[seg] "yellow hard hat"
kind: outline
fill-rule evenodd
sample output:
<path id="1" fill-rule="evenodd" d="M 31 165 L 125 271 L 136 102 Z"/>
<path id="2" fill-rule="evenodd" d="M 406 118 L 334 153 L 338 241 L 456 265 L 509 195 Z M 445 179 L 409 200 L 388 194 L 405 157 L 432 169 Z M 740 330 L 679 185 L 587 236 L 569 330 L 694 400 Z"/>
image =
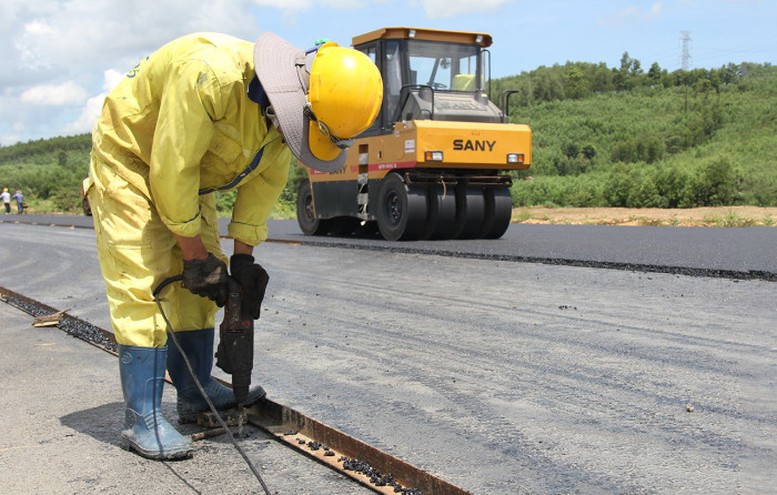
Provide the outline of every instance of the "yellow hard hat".
<path id="1" fill-rule="evenodd" d="M 271 105 L 264 112 L 278 126 L 288 146 L 297 159 L 308 167 L 324 172 L 332 172 L 342 169 L 346 159 L 345 149 L 350 145 L 351 140 L 369 127 L 379 112 L 383 97 L 383 85 L 379 69 L 368 56 L 354 49 L 341 47 L 334 42 L 326 42 L 304 53 L 275 34 L 267 32 L 259 35 L 254 48 L 254 71 Z"/>
<path id="2" fill-rule="evenodd" d="M 365 54 L 356 50 L 342 47 L 332 42 L 327 42 L 317 47 L 310 71 L 310 79 L 308 91 L 308 111 L 309 123 L 308 142 L 311 152 L 318 158 L 326 161 L 335 159 L 345 147 L 351 145 L 349 141 L 371 126 L 381 107 L 383 95 L 383 85 L 381 75 L 375 63 Z"/>
<path id="3" fill-rule="evenodd" d="M 4 188 L 3 191 L 4 192 L 8 192 L 8 188 Z"/>

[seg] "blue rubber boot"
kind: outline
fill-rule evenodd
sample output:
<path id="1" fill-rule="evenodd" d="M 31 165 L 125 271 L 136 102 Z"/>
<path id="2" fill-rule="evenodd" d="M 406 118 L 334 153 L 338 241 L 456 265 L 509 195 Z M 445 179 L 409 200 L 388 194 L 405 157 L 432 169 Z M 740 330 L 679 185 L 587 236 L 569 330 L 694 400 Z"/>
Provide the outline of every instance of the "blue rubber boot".
<path id="1" fill-rule="evenodd" d="M 214 329 L 203 329 L 194 331 L 176 332 L 175 337 L 188 358 L 198 380 L 218 411 L 225 411 L 237 406 L 232 389 L 222 384 L 211 376 L 214 354 Z M 210 410 L 197 387 L 188 370 L 181 354 L 169 337 L 168 347 L 167 368 L 178 393 L 177 408 L 180 423 L 189 423 L 196 422 L 198 415 Z M 260 385 L 249 389 L 248 397 L 244 405 L 249 406 L 264 397 L 266 393 Z"/>
<path id="2" fill-rule="evenodd" d="M 164 418 L 161 409 L 161 402 L 164 382 L 167 348 L 151 348 L 119 345 L 120 376 L 125 402 L 125 422 L 122 436 L 124 447 L 137 453 L 143 457 L 158 460 L 172 460 L 192 457 L 192 444 L 189 438 L 182 435 Z"/>

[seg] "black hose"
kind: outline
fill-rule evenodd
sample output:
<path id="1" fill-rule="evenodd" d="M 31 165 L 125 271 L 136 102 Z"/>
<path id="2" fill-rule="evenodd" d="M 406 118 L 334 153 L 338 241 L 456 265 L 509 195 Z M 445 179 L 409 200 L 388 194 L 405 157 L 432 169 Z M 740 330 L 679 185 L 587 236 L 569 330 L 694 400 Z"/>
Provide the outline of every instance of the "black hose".
<path id="1" fill-rule="evenodd" d="M 176 275 L 167 278 L 160 283 L 153 291 L 153 296 L 156 303 L 159 304 L 159 295 L 163 289 L 172 283 L 184 280 L 183 279 L 183 275 Z M 168 330 L 172 331 L 172 330 L 168 325 Z"/>

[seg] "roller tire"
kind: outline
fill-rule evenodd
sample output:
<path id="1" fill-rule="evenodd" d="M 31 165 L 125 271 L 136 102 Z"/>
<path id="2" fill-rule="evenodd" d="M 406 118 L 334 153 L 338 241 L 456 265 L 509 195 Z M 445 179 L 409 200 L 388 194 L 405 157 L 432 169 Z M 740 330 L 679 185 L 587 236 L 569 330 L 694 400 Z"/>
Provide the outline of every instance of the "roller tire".
<path id="1" fill-rule="evenodd" d="M 424 234 L 428 210 L 426 190 L 416 186 L 407 186 L 401 176 L 392 173 L 386 176 L 381 185 L 378 195 L 378 206 L 376 214 L 379 231 L 384 238 L 389 241 L 406 240 L 417 240 Z"/>
<path id="2" fill-rule="evenodd" d="M 453 238 L 462 239 L 470 239 L 477 238 L 481 230 L 484 218 L 485 202 L 482 189 L 474 187 L 462 187 L 456 189 L 456 220 Z"/>
<path id="3" fill-rule="evenodd" d="M 504 186 L 495 188 L 489 188 L 484 191 L 485 209 L 485 215 L 481 231 L 478 237 L 485 239 L 499 239 L 506 231 L 510 224 L 512 213 L 512 199 L 508 187 Z"/>
<path id="4" fill-rule="evenodd" d="M 313 206 L 313 197 L 309 180 L 302 180 L 298 186 L 296 207 L 298 224 L 303 233 L 307 235 L 326 235 L 329 230 L 329 221 L 319 219 L 315 216 Z"/>
<path id="5" fill-rule="evenodd" d="M 429 187 L 428 191 L 429 199 L 429 214 L 426 225 L 425 231 L 422 237 L 424 239 L 448 239 L 452 238 L 455 232 L 456 222 L 456 196 L 454 187 L 444 187 L 440 184 L 436 184 Z"/>

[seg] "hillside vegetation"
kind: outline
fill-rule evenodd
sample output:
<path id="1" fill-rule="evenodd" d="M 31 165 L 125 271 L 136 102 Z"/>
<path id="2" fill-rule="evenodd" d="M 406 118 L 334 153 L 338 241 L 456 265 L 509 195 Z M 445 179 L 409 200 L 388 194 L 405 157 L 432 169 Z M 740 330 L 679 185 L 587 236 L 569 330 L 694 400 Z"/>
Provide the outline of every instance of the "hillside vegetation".
<path id="1" fill-rule="evenodd" d="M 511 120 L 529 124 L 533 130 L 533 165 L 530 170 L 519 174 L 512 190 L 516 206 L 544 205 L 552 206 L 655 207 L 666 208 L 746 204 L 760 206 L 777 206 L 777 68 L 769 65 L 744 64 L 727 66 L 720 69 L 666 72 L 654 64 L 647 73 L 642 70 L 639 63 L 624 54 L 620 68 L 608 69 L 602 64 L 571 63 L 537 70 L 494 82 L 494 94 L 501 94 L 508 89 L 518 90 L 509 100 Z"/>
<path id="2" fill-rule="evenodd" d="M 666 72 L 655 64 L 646 71 L 625 53 L 618 68 L 609 68 L 602 64 L 570 62 L 492 81 L 492 99 L 502 106 L 506 90 L 516 91 L 508 97 L 511 121 L 529 124 L 533 130 L 533 166 L 527 171 L 516 173 L 512 191 L 514 206 L 669 208 L 684 208 L 725 205 L 777 206 L 777 66 L 752 64 L 729 65 L 719 69 Z M 86 134 L 35 141 L 0 147 L 0 187 L 23 190 L 33 211 L 77 211 L 80 206 L 80 182 L 87 172 L 90 137 Z M 288 214 L 293 211 L 295 194 L 291 180 L 278 211 Z M 219 204 L 226 210 L 232 202 L 231 195 L 220 195 Z"/>
<path id="3" fill-rule="evenodd" d="M 0 147 L 0 187 L 7 187 L 10 191 L 21 189 L 25 196 L 25 201 L 33 212 L 75 211 L 80 208 L 81 202 L 80 198 L 81 182 L 87 173 L 91 139 L 90 135 L 85 134 L 77 136 L 61 137 L 20 143 L 10 146 Z"/>

